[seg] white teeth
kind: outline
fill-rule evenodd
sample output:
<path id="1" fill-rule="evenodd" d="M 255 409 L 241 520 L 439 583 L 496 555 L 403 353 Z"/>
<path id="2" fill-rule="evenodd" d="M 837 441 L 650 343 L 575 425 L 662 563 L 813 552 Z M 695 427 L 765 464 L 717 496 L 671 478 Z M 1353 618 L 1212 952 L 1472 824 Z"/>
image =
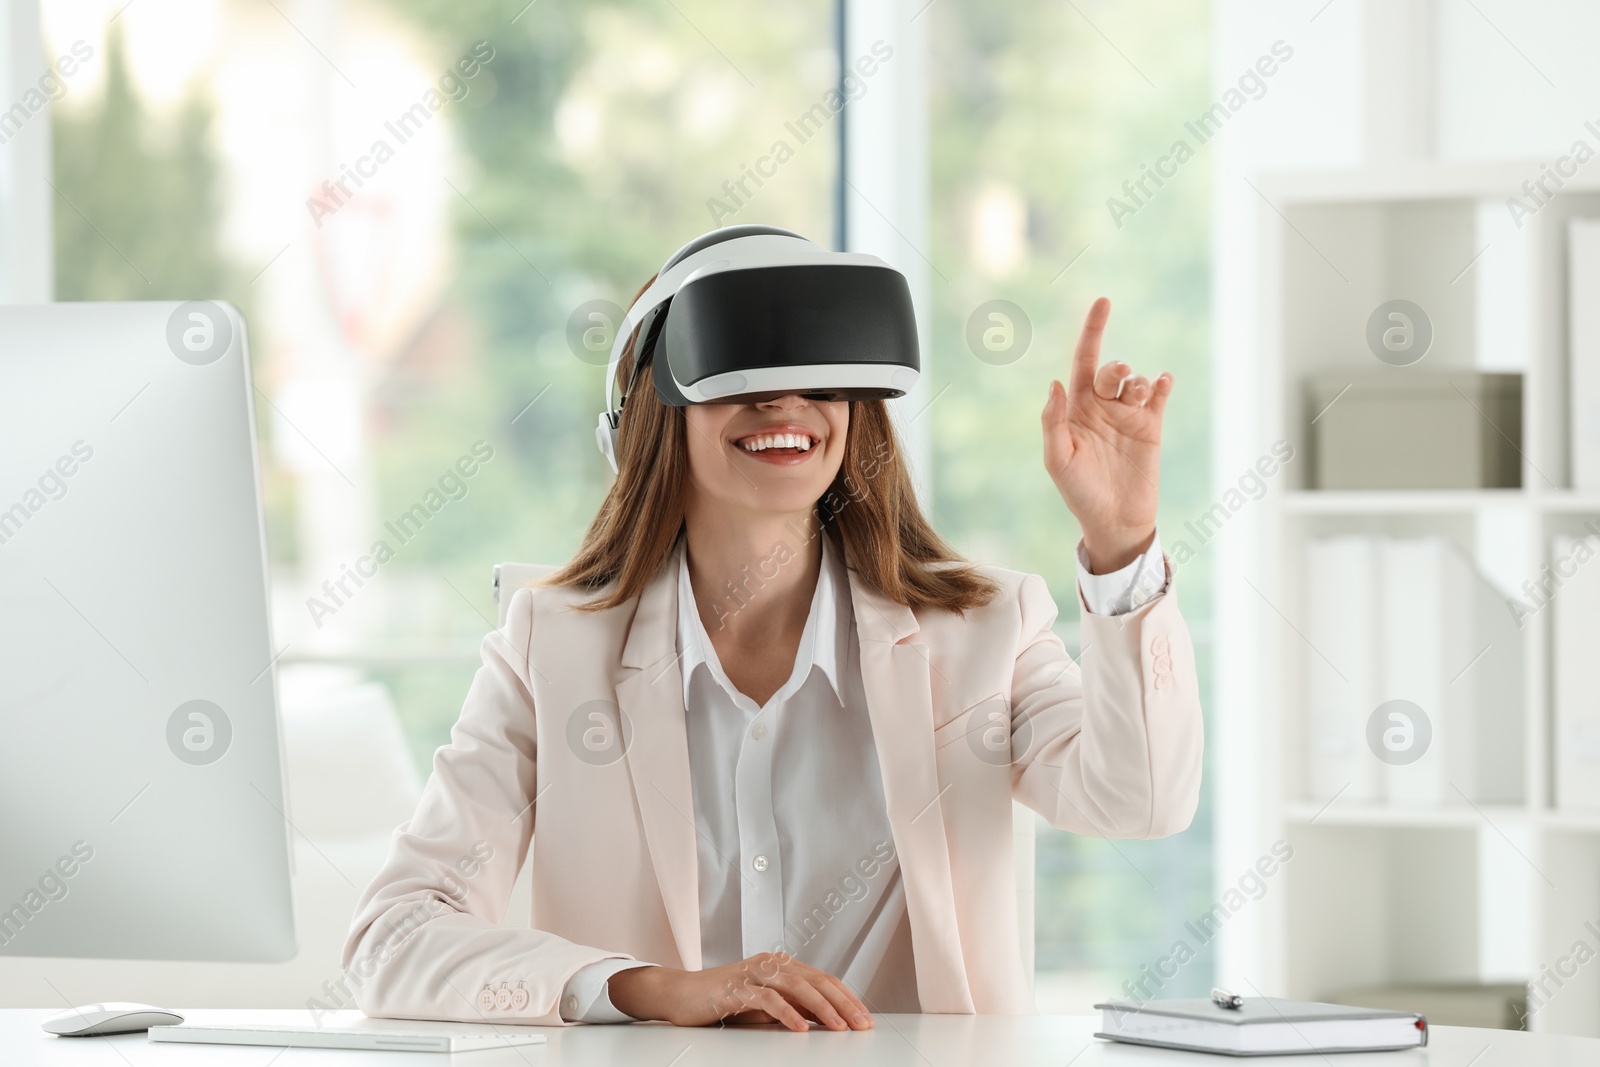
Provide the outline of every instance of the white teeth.
<path id="1" fill-rule="evenodd" d="M 786 433 L 759 435 L 745 440 L 739 445 L 747 451 L 755 452 L 773 448 L 793 448 L 801 452 L 809 451 L 815 442 L 809 435 Z"/>

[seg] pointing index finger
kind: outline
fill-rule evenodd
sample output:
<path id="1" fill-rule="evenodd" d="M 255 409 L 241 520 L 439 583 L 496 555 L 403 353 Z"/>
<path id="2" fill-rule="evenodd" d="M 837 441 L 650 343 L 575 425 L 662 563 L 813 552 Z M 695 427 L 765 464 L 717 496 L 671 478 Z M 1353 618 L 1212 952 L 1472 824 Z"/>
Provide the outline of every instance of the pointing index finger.
<path id="1" fill-rule="evenodd" d="M 1109 318 L 1111 305 L 1109 299 L 1101 296 L 1091 305 L 1072 361 L 1071 392 L 1082 393 L 1092 391 L 1094 378 L 1098 367 L 1102 338 Z"/>

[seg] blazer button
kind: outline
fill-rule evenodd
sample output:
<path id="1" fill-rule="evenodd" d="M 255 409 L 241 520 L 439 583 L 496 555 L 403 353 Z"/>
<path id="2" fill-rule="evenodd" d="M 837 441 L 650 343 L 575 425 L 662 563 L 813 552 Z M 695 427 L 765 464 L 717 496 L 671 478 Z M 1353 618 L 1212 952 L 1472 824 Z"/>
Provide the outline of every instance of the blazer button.
<path id="1" fill-rule="evenodd" d="M 524 1010 L 528 1007 L 531 998 L 526 988 L 519 987 L 512 992 L 512 1007 L 516 1010 L 520 1011 Z"/>
<path id="2" fill-rule="evenodd" d="M 499 1010 L 508 1010 L 511 1006 L 513 998 L 512 993 L 509 989 L 503 987 L 495 993 L 495 1007 Z"/>
<path id="3" fill-rule="evenodd" d="M 1169 649 L 1169 641 L 1165 634 L 1155 635 L 1151 642 L 1151 651 L 1153 655 L 1160 656 L 1166 654 Z"/>
<path id="4" fill-rule="evenodd" d="M 569 1021 L 575 1020 L 578 1014 L 578 1002 L 575 996 L 569 995 L 564 999 L 562 1007 L 562 1013 Z"/>
<path id="5" fill-rule="evenodd" d="M 1165 673 L 1170 671 L 1171 667 L 1171 660 L 1166 654 L 1157 654 L 1153 661 L 1154 670 L 1158 673 Z"/>
<path id="6" fill-rule="evenodd" d="M 494 991 L 486 986 L 477 997 L 477 1001 L 479 1008 L 485 1011 L 495 1009 L 496 995 Z"/>
<path id="7" fill-rule="evenodd" d="M 1167 688 L 1170 684 L 1170 676 L 1166 674 L 1158 674 L 1154 680 L 1154 687 L 1158 690 Z"/>

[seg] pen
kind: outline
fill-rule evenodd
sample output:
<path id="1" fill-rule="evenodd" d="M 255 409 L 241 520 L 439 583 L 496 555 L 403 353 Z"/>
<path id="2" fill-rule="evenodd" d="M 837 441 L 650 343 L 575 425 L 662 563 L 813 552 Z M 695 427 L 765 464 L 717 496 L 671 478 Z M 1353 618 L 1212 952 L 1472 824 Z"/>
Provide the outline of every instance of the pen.
<path id="1" fill-rule="evenodd" d="M 1220 988 L 1214 988 L 1211 992 L 1211 999 L 1218 1007 L 1231 1010 L 1237 1010 L 1242 1008 L 1243 1000 L 1241 996 Z"/>

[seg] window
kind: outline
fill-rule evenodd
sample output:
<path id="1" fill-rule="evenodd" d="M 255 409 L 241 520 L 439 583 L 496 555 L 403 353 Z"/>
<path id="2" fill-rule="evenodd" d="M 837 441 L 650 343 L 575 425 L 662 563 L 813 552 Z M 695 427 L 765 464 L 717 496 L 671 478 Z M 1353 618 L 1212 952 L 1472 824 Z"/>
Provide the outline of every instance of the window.
<path id="1" fill-rule="evenodd" d="M 478 660 L 477 642 L 495 623 L 488 569 L 493 561 L 559 562 L 571 555 L 602 496 L 607 469 L 592 444 L 609 336 L 595 347 L 606 304 L 625 304 L 675 246 L 715 225 L 762 220 L 831 242 L 838 138 L 808 115 L 838 79 L 830 0 L 778 0 L 757 18 L 726 0 L 587 5 L 385 2 L 344 4 L 200 0 L 185 4 L 45 7 L 50 49 L 82 41 L 94 52 L 53 112 L 58 299 L 157 299 L 211 295 L 238 303 L 251 322 L 283 699 L 320 699 L 369 677 L 385 684 L 399 709 L 420 772 L 447 736 Z"/>
<path id="2" fill-rule="evenodd" d="M 1039 416 L 1051 377 L 1063 380 L 1087 307 L 1100 294 L 1114 300 L 1105 353 L 1150 374 L 1171 369 L 1179 387 L 1165 419 L 1159 527 L 1165 549 L 1176 558 L 1185 525 L 1209 504 L 1209 171 L 1203 154 L 1158 181 L 1146 177 L 1209 102 L 1208 50 L 1195 44 L 1209 33 L 1210 5 L 1173 2 L 1132 6 L 1100 2 L 994 5 L 968 0 L 943 0 L 930 8 L 931 296 L 933 316 L 932 465 L 936 525 L 967 555 L 1046 575 L 1063 615 L 1062 638 L 1077 653 L 1073 550 L 1077 529 L 1042 467 Z M 1123 981 L 1144 982 L 1141 997 L 1206 995 L 1212 982 L 1212 951 L 1183 926 L 1211 906 L 1210 795 L 1206 795 L 1191 830 L 1167 841 L 1101 841 L 1039 826 L 1035 942 L 1039 1009 L 1087 1014 L 1098 999 L 1127 994 Z M 1204 548 L 1176 566 L 1184 613 L 1194 635 L 1204 695 L 1210 686 L 1210 569 Z M 1170 958 L 1179 939 L 1196 953 L 1186 963 Z"/>

